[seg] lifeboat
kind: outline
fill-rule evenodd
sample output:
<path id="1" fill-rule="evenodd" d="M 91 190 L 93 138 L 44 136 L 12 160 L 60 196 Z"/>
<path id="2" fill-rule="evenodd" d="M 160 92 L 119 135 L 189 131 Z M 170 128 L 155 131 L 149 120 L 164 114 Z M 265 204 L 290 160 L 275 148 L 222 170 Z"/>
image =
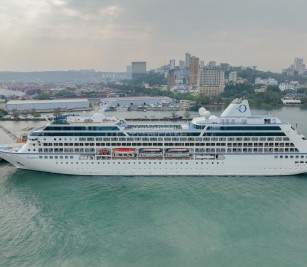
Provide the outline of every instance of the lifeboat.
<path id="1" fill-rule="evenodd" d="M 167 149 L 167 150 L 165 154 L 166 157 L 188 157 L 190 155 L 189 150 L 190 149 L 182 148 L 171 148 Z"/>
<path id="2" fill-rule="evenodd" d="M 153 158 L 158 157 L 162 157 L 162 149 L 160 148 L 143 148 L 139 150 L 139 157 L 149 157 Z"/>
<path id="3" fill-rule="evenodd" d="M 116 157 L 135 157 L 135 149 L 131 148 L 117 148 L 113 150 L 115 158 Z"/>
<path id="4" fill-rule="evenodd" d="M 114 153 L 134 153 L 135 149 L 133 148 L 115 148 L 114 151 Z"/>
<path id="5" fill-rule="evenodd" d="M 167 148 L 167 153 L 188 153 L 189 151 L 189 149 L 183 148 L 169 148 L 168 150 Z"/>
<path id="6" fill-rule="evenodd" d="M 106 149 L 100 149 L 102 150 L 98 150 L 98 153 L 102 155 L 109 155 L 110 153 L 110 151 Z"/>
<path id="7" fill-rule="evenodd" d="M 145 153 L 149 153 L 162 152 L 162 149 L 160 148 L 144 148 L 140 149 L 140 152 Z"/>

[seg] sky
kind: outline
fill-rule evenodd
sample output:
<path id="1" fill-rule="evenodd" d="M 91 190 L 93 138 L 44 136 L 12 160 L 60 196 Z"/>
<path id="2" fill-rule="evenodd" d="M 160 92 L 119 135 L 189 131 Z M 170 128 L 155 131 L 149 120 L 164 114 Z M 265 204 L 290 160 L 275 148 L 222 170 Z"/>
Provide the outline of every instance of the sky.
<path id="1" fill-rule="evenodd" d="M 292 64 L 295 57 L 303 58 L 307 62 L 307 0 L 155 0 L 0 0 L 0 71 L 33 71 L 94 69 L 98 71 L 125 71 L 127 66 L 133 61 L 146 61 L 148 69 L 156 68 L 169 63 L 169 59 L 183 60 L 186 51 L 198 57 L 206 63 L 211 60 L 228 63 L 234 66 L 249 66 L 256 65 L 258 69 L 278 72 Z"/>

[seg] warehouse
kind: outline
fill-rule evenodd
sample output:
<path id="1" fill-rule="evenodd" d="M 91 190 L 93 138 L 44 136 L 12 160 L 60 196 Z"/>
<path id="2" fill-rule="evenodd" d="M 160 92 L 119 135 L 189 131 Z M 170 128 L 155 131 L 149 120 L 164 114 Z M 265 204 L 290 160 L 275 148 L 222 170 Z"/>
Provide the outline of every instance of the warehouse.
<path id="1" fill-rule="evenodd" d="M 11 100 L 7 102 L 6 107 L 8 112 L 12 112 L 13 110 L 22 111 L 30 111 L 34 109 L 38 112 L 53 112 L 54 110 L 59 108 L 61 111 L 80 110 L 87 110 L 90 108 L 90 104 L 88 100 L 86 99 L 57 99 L 55 100 Z"/>
<path id="2" fill-rule="evenodd" d="M 116 98 L 105 98 L 100 100 L 103 105 L 107 105 L 111 107 L 124 106 L 128 107 L 134 105 L 138 106 L 145 105 L 155 105 L 159 106 L 164 105 L 169 105 L 172 103 L 172 99 L 168 97 L 120 97 Z"/>

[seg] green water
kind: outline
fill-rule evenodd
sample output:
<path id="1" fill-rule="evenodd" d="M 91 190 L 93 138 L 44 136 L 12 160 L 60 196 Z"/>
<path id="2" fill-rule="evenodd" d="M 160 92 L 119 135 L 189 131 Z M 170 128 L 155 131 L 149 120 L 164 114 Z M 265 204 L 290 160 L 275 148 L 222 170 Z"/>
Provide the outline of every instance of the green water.
<path id="1" fill-rule="evenodd" d="M 205 266 L 256 267 L 260 266 L 277 267 L 286 267 L 307 266 L 307 175 L 282 177 L 123 177 L 69 176 L 17 170 L 9 164 L 0 162 L 0 266 L 119 266 Z M 288 120 L 294 124 L 298 122 L 301 129 L 307 134 L 306 111 L 298 109 L 282 109 L 275 112 L 283 119 Z"/>

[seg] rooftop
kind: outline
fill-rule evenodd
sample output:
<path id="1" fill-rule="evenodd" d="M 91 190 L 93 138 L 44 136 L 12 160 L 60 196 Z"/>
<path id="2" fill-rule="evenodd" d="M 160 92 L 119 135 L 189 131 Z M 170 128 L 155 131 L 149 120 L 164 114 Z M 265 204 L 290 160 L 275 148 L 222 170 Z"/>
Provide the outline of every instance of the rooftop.
<path id="1" fill-rule="evenodd" d="M 89 102 L 88 99 L 56 99 L 54 100 L 10 100 L 6 103 L 9 104 L 29 104 L 44 103 L 46 104 L 51 103 L 49 104 L 61 102 L 72 103 L 85 102 Z"/>
<path id="2" fill-rule="evenodd" d="M 163 96 L 150 97 L 148 96 L 140 96 L 138 97 L 115 97 L 107 98 L 103 98 L 103 100 L 113 101 L 130 100 L 150 100 L 154 99 L 163 100 L 171 100 L 171 98 Z"/>

